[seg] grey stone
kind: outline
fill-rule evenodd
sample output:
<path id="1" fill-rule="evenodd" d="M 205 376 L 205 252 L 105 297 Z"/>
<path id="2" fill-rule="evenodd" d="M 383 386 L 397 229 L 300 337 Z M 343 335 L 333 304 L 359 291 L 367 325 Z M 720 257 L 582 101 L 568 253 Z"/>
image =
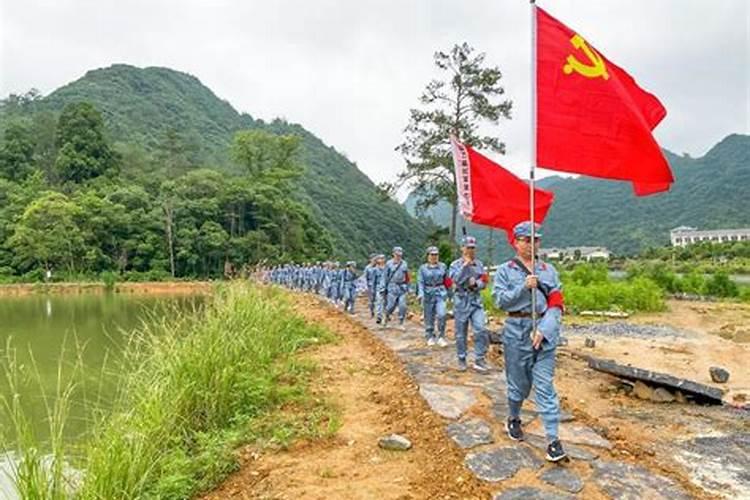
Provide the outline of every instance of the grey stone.
<path id="1" fill-rule="evenodd" d="M 595 460 L 599 455 L 594 451 L 590 451 L 587 449 L 564 442 L 563 445 L 568 457 L 578 460 L 589 461 Z M 541 450 L 546 450 L 547 443 L 545 438 L 538 436 L 526 434 L 524 441 L 530 445 Z"/>
<path id="2" fill-rule="evenodd" d="M 409 450 L 412 446 L 410 440 L 405 437 L 398 434 L 392 434 L 380 438 L 378 442 L 379 447 L 388 450 L 402 451 Z"/>
<path id="3" fill-rule="evenodd" d="M 482 452 L 471 453 L 466 456 L 464 462 L 467 467 L 480 479 L 487 481 L 494 482 L 502 481 L 513 477 L 520 469 L 525 468 L 540 469 L 544 462 L 534 454 L 530 449 L 521 447 L 501 447 Z"/>
<path id="4" fill-rule="evenodd" d="M 712 381 L 718 383 L 726 383 L 728 380 L 730 375 L 728 371 L 720 367 L 709 367 L 709 371 Z"/>
<path id="5" fill-rule="evenodd" d="M 493 496 L 493 500 L 570 500 L 576 497 L 567 494 L 563 494 L 555 492 L 547 491 L 532 487 L 517 487 L 498 493 Z"/>
<path id="6" fill-rule="evenodd" d="M 584 345 L 588 348 L 593 348 L 596 346 L 596 342 L 594 339 L 586 337 Z"/>
<path id="7" fill-rule="evenodd" d="M 609 450 L 613 448 L 611 442 L 599 435 L 591 428 L 583 424 L 571 423 L 561 423 L 559 427 L 559 436 L 564 445 L 570 443 L 602 448 Z M 530 435 L 535 435 L 540 437 L 544 437 L 544 430 L 540 428 L 529 432 Z"/>
<path id="8" fill-rule="evenodd" d="M 540 477 L 543 481 L 570 493 L 578 493 L 583 489 L 584 484 L 580 477 L 572 471 L 559 466 L 553 466 L 542 473 Z"/>
<path id="9" fill-rule="evenodd" d="M 609 322 L 590 325 L 574 325 L 566 326 L 565 330 L 565 334 L 571 336 L 588 336 L 593 338 L 602 337 L 627 337 L 647 339 L 677 337 L 685 337 L 686 333 L 667 326 L 639 325 L 622 322 Z"/>
<path id="10" fill-rule="evenodd" d="M 623 462 L 611 461 L 593 461 L 594 473 L 592 478 L 596 485 L 611 497 L 620 500 L 641 500 L 645 498 L 656 500 L 660 499 L 681 500 L 690 498 L 678 484 L 669 478 L 653 473 L 642 467 Z"/>
<path id="11" fill-rule="evenodd" d="M 652 392 L 651 396 L 651 400 L 655 402 L 664 403 L 669 403 L 675 401 L 675 396 L 669 391 L 662 387 L 658 387 Z"/>
<path id="12" fill-rule="evenodd" d="M 476 403 L 476 397 L 473 389 L 461 386 L 444 385 L 427 383 L 428 384 L 421 384 L 419 390 L 421 395 L 426 400 L 433 411 L 446 418 L 455 419 L 459 418 L 465 411 Z"/>
<path id="13" fill-rule="evenodd" d="M 745 432 L 719 436 L 699 436 L 678 444 L 679 450 L 675 457 L 688 471 L 692 481 L 710 494 L 718 497 L 722 495 L 731 498 L 750 498 L 750 469 L 748 465 L 750 461 L 750 432 Z"/>
<path id="14" fill-rule="evenodd" d="M 464 422 L 456 422 L 449 424 L 446 428 L 447 433 L 461 448 L 468 449 L 485 444 L 494 443 L 491 427 L 484 421 L 480 419 L 472 419 Z"/>
<path id="15" fill-rule="evenodd" d="M 619 364 L 611 360 L 607 360 L 590 357 L 588 359 L 588 366 L 592 369 L 617 376 L 626 379 L 643 381 L 656 386 L 662 386 L 674 390 L 680 390 L 683 394 L 717 404 L 720 404 L 723 396 L 723 391 L 718 388 L 709 386 L 685 379 L 678 378 L 671 375 Z"/>

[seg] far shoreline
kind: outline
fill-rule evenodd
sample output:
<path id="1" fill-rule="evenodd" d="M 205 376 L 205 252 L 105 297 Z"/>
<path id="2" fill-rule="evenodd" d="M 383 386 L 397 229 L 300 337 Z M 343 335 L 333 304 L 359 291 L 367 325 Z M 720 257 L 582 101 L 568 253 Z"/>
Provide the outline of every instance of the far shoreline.
<path id="1" fill-rule="evenodd" d="M 104 282 L 69 282 L 0 284 L 0 297 L 33 295 L 42 294 L 69 294 L 92 293 L 110 293 L 158 295 L 210 293 L 219 281 L 155 281 L 153 282 L 119 282 L 109 287 Z"/>

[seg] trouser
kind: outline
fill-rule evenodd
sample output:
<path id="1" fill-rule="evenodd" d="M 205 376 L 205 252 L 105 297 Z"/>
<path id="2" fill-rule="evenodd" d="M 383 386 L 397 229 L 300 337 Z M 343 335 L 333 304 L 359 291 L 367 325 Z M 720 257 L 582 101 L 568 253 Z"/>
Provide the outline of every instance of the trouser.
<path id="1" fill-rule="evenodd" d="M 367 288 L 368 304 L 369 310 L 372 316 L 376 315 L 375 314 L 376 300 L 377 300 L 376 296 L 376 292 L 371 288 L 369 287 Z"/>
<path id="2" fill-rule="evenodd" d="M 550 441 L 558 438 L 559 416 L 560 412 L 558 396 L 554 386 L 554 378 L 556 346 L 545 340 L 538 351 L 533 348 L 531 338 L 532 320 L 525 318 L 508 318 L 505 323 L 503 334 L 503 347 L 507 384 L 507 390 L 511 417 L 518 418 L 522 402 L 529 396 L 532 386 L 534 387 L 536 407 L 544 425 L 546 437 Z"/>
<path id="3" fill-rule="evenodd" d="M 466 299 L 457 296 L 454 300 L 455 334 L 458 360 L 466 360 L 467 352 L 467 336 L 469 323 L 473 328 L 474 348 L 475 361 L 483 361 L 487 351 L 488 343 L 488 334 L 485 328 L 485 314 L 482 306 L 474 303 L 465 304 Z"/>
<path id="4" fill-rule="evenodd" d="M 382 320 L 385 307 L 386 299 L 385 292 L 375 292 L 375 311 L 377 320 Z"/>
<path id="5" fill-rule="evenodd" d="M 446 303 L 445 298 L 441 295 L 430 295 L 426 294 L 423 298 L 424 319 L 425 331 L 425 339 L 435 338 L 435 322 L 437 322 L 437 330 L 438 328 L 437 338 L 444 338 L 446 325 Z"/>
<path id="6" fill-rule="evenodd" d="M 387 298 L 386 319 L 390 319 L 390 317 L 398 305 L 398 312 L 399 322 L 403 323 L 406 317 L 407 303 L 407 292 L 399 287 L 393 287 L 388 289 Z"/>
<path id="7" fill-rule="evenodd" d="M 352 283 L 346 285 L 343 292 L 344 310 L 354 314 L 354 305 L 356 294 L 356 286 Z"/>

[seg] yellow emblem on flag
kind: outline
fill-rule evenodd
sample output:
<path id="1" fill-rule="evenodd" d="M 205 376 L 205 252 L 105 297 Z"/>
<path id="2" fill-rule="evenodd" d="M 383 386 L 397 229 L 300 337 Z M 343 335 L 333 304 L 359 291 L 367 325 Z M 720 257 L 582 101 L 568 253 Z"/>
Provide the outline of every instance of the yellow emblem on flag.
<path id="1" fill-rule="evenodd" d="M 591 65 L 589 65 L 576 59 L 574 55 L 567 56 L 566 63 L 563 68 L 564 73 L 569 75 L 574 71 L 587 78 L 594 78 L 601 77 L 608 81 L 609 76 L 603 59 L 595 50 L 588 46 L 585 40 L 580 35 L 576 34 L 569 40 L 575 49 L 581 49 L 588 59 Z"/>

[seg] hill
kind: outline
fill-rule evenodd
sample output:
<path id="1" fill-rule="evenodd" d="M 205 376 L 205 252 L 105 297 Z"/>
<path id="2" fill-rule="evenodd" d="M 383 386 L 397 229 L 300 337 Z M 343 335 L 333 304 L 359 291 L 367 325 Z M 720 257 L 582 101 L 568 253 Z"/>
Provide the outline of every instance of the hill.
<path id="1" fill-rule="evenodd" d="M 164 153 L 165 144 L 177 142 L 177 148 L 192 167 L 207 167 L 230 173 L 237 171 L 229 157 L 229 145 L 235 132 L 244 129 L 261 129 L 280 134 L 296 134 L 302 138 L 305 172 L 299 186 L 299 197 L 311 207 L 314 215 L 333 237 L 336 257 L 360 257 L 374 250 L 387 251 L 392 245 L 401 244 L 412 255 L 421 250 L 428 231 L 427 225 L 413 218 L 396 202 L 382 199 L 372 181 L 358 169 L 355 164 L 300 125 L 278 120 L 268 123 L 237 111 L 226 101 L 219 98 L 194 76 L 167 68 L 152 67 L 146 68 L 119 64 L 89 71 L 82 77 L 33 102 L 32 112 L 50 111 L 57 114 L 69 103 L 84 101 L 92 103 L 103 115 L 107 130 L 120 149 L 141 150 L 146 154 L 157 156 Z"/>
<path id="2" fill-rule="evenodd" d="M 750 188 L 750 136 L 734 134 L 722 140 L 701 157 L 678 156 L 668 151 L 664 152 L 677 180 L 668 193 L 642 198 L 635 197 L 629 184 L 583 177 L 567 178 L 552 176 L 539 181 L 539 186 L 553 191 L 556 197 L 545 224 L 543 246 L 605 246 L 620 254 L 633 254 L 653 246 L 668 245 L 670 229 L 683 225 L 707 229 L 741 227 L 750 226 L 750 212 L 748 208 L 747 193 Z M 449 207 L 445 205 L 428 210 L 425 215 L 438 224 L 447 226 L 449 218 Z M 483 241 L 484 246 L 488 244 L 488 229 L 469 226 Z M 416 199 L 411 195 L 404 204 L 411 213 L 415 213 Z M 497 250 L 505 255 L 510 249 L 502 243 Z M 497 233 L 495 241 L 505 241 L 504 234 Z"/>

